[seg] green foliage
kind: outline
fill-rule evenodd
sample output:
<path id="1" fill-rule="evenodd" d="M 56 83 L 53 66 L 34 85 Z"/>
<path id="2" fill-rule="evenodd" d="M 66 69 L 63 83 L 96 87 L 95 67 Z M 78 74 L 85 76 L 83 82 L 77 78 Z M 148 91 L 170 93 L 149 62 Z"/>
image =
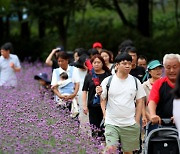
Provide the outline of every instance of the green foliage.
<path id="1" fill-rule="evenodd" d="M 44 61 L 45 59 L 53 48 L 64 43 L 61 36 L 63 25 L 65 29 L 65 34 L 67 37 L 67 45 L 66 50 L 71 51 L 76 48 L 81 47 L 88 49 L 92 47 L 93 42 L 98 41 L 102 42 L 104 48 L 111 50 L 116 55 L 118 50 L 118 46 L 124 39 L 132 39 L 137 47 L 139 53 L 147 56 L 150 61 L 153 58 L 157 58 L 161 59 L 164 54 L 171 51 L 177 53 L 179 48 L 178 45 L 180 42 L 177 38 L 178 38 L 180 32 L 176 24 L 174 9 L 174 1 L 169 1 L 164 6 L 166 10 L 161 10 L 160 4 L 154 4 L 153 8 L 152 37 L 144 37 L 136 30 L 137 20 L 137 2 L 132 0 L 118 0 L 120 6 L 126 18 L 134 27 L 129 27 L 123 26 L 122 22 L 113 5 L 113 1 L 105 0 L 92 0 L 88 1 L 80 0 L 69 0 L 65 1 L 61 0 L 50 1 L 38 0 L 39 1 L 33 0 L 27 1 L 21 0 L 17 1 L 13 0 L 0 0 L 0 4 L 9 10 L 9 13 L 16 15 L 18 10 L 22 11 L 24 7 L 26 7 L 29 18 L 28 18 L 31 35 L 29 39 L 22 38 L 20 34 L 21 23 L 18 21 L 10 21 L 10 36 L 1 38 L 0 43 L 3 43 L 10 40 L 13 44 L 16 52 L 22 60 L 26 57 L 32 57 L 31 60 L 40 60 Z M 45 35 L 40 38 L 38 27 L 39 21 L 44 21 L 45 27 Z M 62 26 L 60 26 L 60 20 L 63 21 Z M 1 16 L 5 16 L 0 10 Z"/>
<path id="2" fill-rule="evenodd" d="M 2 10 L 2 8 L 6 9 L 9 9 L 11 2 L 11 0 L 0 0 L 0 5 Z"/>

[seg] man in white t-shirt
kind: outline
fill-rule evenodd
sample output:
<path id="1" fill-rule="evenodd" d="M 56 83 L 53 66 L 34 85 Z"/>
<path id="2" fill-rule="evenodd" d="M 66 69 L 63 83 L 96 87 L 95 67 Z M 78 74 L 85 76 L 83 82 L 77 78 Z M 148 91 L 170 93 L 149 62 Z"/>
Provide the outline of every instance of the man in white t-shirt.
<path id="1" fill-rule="evenodd" d="M 0 65 L 0 86 L 8 86 L 13 87 L 17 86 L 17 83 L 16 72 L 18 72 L 22 69 L 21 68 L 20 62 L 17 56 L 13 54 L 9 54 L 11 53 L 13 48 L 11 43 L 8 42 L 8 43 L 3 44 L 1 48 Z"/>
<path id="2" fill-rule="evenodd" d="M 125 154 L 131 153 L 135 150 L 139 148 L 139 143 L 140 127 L 139 123 L 142 109 L 142 99 L 145 95 L 144 90 L 139 80 L 135 78 L 131 75 L 129 73 L 131 69 L 132 61 L 132 57 L 128 53 L 124 52 L 116 56 L 118 57 L 115 59 L 117 71 L 113 76 L 110 85 L 108 93 L 108 103 L 107 100 L 107 88 L 106 86 L 110 77 L 105 78 L 101 84 L 102 88 L 101 101 L 101 108 L 102 108 L 105 120 L 105 134 L 106 140 L 107 152 L 113 153 L 117 152 L 119 141 L 121 144 L 122 149 Z M 136 106 L 135 104 L 136 101 Z"/>

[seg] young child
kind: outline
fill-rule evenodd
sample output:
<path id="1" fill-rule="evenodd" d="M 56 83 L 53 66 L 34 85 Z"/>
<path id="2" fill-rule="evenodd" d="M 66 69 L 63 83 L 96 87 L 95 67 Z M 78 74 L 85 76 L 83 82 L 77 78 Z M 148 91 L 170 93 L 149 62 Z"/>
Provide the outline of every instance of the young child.
<path id="1" fill-rule="evenodd" d="M 37 80 L 38 80 L 40 93 L 43 95 L 41 96 L 46 96 L 44 95 L 48 93 L 50 95 L 48 96 L 52 95 L 52 93 L 50 85 L 51 81 L 48 79 L 48 75 L 45 73 L 39 73 L 39 74 L 34 76 L 34 79 Z"/>
<path id="2" fill-rule="evenodd" d="M 56 84 L 51 87 L 52 88 L 59 86 L 58 87 L 58 89 L 60 93 L 63 97 L 64 98 L 56 98 L 58 103 L 58 105 L 67 105 L 66 103 L 70 101 L 71 102 L 72 100 L 72 104 L 70 108 L 71 112 L 71 116 L 73 117 L 77 115 L 78 113 L 78 108 L 77 110 L 78 106 L 77 99 L 75 98 L 71 100 L 65 101 L 67 100 L 64 100 L 67 96 L 73 94 L 74 92 L 74 84 L 70 78 L 68 78 L 68 74 L 65 72 L 64 72 L 60 74 L 60 79 Z M 75 114 L 73 110 L 75 109 L 75 111 L 76 109 Z"/>

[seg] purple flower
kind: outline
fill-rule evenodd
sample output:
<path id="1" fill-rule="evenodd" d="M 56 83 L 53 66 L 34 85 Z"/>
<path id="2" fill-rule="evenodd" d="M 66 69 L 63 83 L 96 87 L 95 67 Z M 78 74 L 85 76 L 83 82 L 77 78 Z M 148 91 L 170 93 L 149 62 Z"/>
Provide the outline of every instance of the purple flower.
<path id="1" fill-rule="evenodd" d="M 63 110 L 57 108 L 54 101 L 49 98 L 42 98 L 39 92 L 37 80 L 34 80 L 34 76 L 40 72 L 46 72 L 50 78 L 51 72 L 51 68 L 44 67 L 39 63 L 32 64 L 24 63 L 22 66 L 22 71 L 17 74 L 19 86 L 13 89 L 7 89 L 4 87 L 0 87 L 0 112 L 1 110 L 0 119 L 0 151 L 3 153 L 12 153 L 17 154 L 22 153 L 26 154 L 37 153 L 64 153 L 62 154 L 71 153 L 99 153 L 102 148 L 97 141 L 92 138 L 88 136 L 88 133 L 79 133 L 79 124 L 74 120 Z"/>

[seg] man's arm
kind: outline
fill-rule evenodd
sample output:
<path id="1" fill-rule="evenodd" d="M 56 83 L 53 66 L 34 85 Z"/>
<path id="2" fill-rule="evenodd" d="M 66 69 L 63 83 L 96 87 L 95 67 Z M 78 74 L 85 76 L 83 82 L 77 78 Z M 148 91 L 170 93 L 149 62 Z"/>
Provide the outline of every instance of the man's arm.
<path id="1" fill-rule="evenodd" d="M 100 103 L 103 114 L 103 118 L 105 118 L 106 112 L 106 106 L 107 102 L 105 98 L 104 100 L 101 96 L 101 102 Z"/>
<path id="2" fill-rule="evenodd" d="M 146 111 L 146 107 L 145 103 L 146 97 L 143 97 L 142 110 L 142 123 L 143 127 L 147 125 L 147 120 Z"/>
<path id="3" fill-rule="evenodd" d="M 157 105 L 154 101 L 150 100 L 152 101 L 149 101 L 148 106 L 150 114 L 151 115 L 156 115 L 156 109 Z"/>
<path id="4" fill-rule="evenodd" d="M 151 122 L 155 124 L 156 123 L 162 124 L 161 123 L 161 119 L 157 114 L 156 116 L 156 112 L 157 104 L 152 100 L 150 100 L 148 104 L 149 114 L 150 112 L 150 118 Z"/>
<path id="5" fill-rule="evenodd" d="M 9 65 L 10 65 L 10 66 L 14 71 L 15 72 L 20 72 L 21 68 L 20 67 L 16 67 L 12 61 Z"/>
<path id="6" fill-rule="evenodd" d="M 139 98 L 141 99 L 137 99 L 136 102 L 136 112 L 135 119 L 138 124 L 140 124 L 140 119 L 142 112 L 143 102 L 143 98 Z"/>

